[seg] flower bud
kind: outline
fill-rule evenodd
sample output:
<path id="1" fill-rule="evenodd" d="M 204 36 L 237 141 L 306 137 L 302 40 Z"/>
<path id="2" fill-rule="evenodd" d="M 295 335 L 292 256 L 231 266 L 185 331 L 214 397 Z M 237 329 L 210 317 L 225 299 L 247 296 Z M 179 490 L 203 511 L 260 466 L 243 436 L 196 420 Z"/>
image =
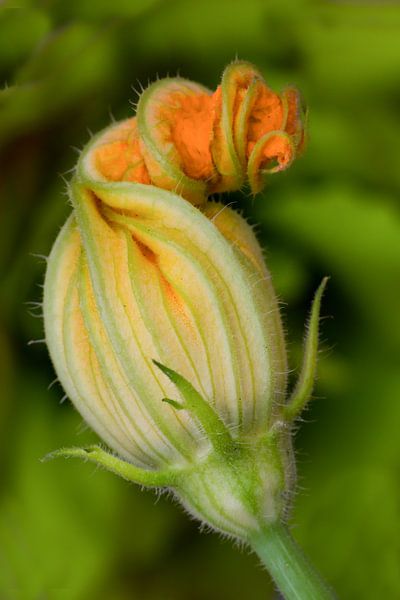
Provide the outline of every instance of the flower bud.
<path id="1" fill-rule="evenodd" d="M 277 300 L 254 232 L 241 216 L 227 206 L 206 200 L 209 192 L 235 188 L 242 185 L 246 171 L 253 189 L 258 189 L 260 174 L 273 158 L 280 168 L 287 166 L 302 143 L 303 134 L 297 120 L 298 94 L 290 89 L 281 98 L 270 91 L 254 68 L 247 64 L 234 64 L 226 69 L 221 86 L 214 96 L 196 84 L 179 79 L 159 81 L 142 94 L 136 118 L 115 124 L 93 139 L 81 156 L 70 189 L 73 212 L 58 237 L 51 254 L 46 277 L 44 303 L 46 339 L 57 374 L 69 397 L 87 422 L 118 456 L 110 455 L 99 448 L 62 450 L 63 455 L 84 456 L 136 482 L 171 488 L 190 512 L 215 528 L 244 539 L 266 522 L 273 522 L 282 515 L 293 478 L 289 424 L 306 402 L 315 353 L 316 325 L 321 289 L 315 307 L 302 381 L 293 398 L 285 405 L 287 364 L 285 346 Z"/>

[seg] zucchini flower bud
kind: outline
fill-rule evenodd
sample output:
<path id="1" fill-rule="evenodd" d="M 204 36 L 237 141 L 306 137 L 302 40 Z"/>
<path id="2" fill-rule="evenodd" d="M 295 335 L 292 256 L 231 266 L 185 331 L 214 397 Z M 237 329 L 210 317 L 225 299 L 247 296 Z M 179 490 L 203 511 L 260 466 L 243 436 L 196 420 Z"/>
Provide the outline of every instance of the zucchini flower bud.
<path id="1" fill-rule="evenodd" d="M 318 291 L 308 331 L 305 362 L 298 386 L 285 404 L 287 367 L 285 344 L 277 301 L 261 250 L 251 228 L 240 215 L 224 205 L 206 200 L 211 192 L 239 188 L 247 177 L 254 192 L 260 188 L 262 172 L 284 169 L 299 151 L 304 139 L 297 92 L 288 89 L 281 97 L 270 91 L 257 71 L 246 63 L 236 63 L 227 68 L 215 95 L 194 83 L 180 79 L 164 79 L 152 85 L 140 97 L 136 118 L 112 125 L 91 141 L 81 156 L 69 191 L 74 210 L 58 237 L 49 260 L 45 284 L 44 305 L 46 339 L 58 377 L 80 414 L 116 454 L 107 453 L 99 447 L 63 449 L 52 454 L 84 457 L 143 485 L 170 488 L 191 513 L 216 529 L 245 540 L 261 528 L 282 518 L 294 480 L 290 425 L 305 404 L 310 394 L 317 342 L 318 310 L 323 287 Z"/>

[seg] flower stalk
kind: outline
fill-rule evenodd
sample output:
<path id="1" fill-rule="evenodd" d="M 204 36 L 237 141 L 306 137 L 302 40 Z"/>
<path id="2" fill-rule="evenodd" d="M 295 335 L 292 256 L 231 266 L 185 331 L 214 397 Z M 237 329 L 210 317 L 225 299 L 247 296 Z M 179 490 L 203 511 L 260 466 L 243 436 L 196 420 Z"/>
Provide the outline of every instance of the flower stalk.
<path id="1" fill-rule="evenodd" d="M 334 600 L 335 596 L 333 592 L 327 585 L 316 571 L 283 524 L 277 522 L 252 538 L 251 545 L 266 567 L 278 588 L 286 600 Z"/>

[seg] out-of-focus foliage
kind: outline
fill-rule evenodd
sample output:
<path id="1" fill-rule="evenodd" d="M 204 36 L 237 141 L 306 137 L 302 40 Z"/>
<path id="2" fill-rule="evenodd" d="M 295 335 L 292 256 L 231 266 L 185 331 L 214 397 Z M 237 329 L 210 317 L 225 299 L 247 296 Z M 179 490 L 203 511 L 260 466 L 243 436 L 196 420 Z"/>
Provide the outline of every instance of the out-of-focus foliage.
<path id="1" fill-rule="evenodd" d="M 0 152 L 0 303 L 0 464 L 3 485 L 0 495 L 0 597 L 6 600 L 49 598 L 72 600 L 168 600 L 266 597 L 273 592 L 266 574 L 258 568 L 256 559 L 213 536 L 199 535 L 196 528 L 171 501 L 141 491 L 87 465 L 73 462 L 40 463 L 39 458 L 54 448 L 93 439 L 68 403 L 58 404 L 64 393 L 56 386 L 46 389 L 54 377 L 43 344 L 27 346 L 27 341 L 43 338 L 40 307 L 44 262 L 31 254 L 46 255 L 69 209 L 63 180 L 89 135 L 108 124 L 112 112 L 117 119 L 131 114 L 136 89 L 158 76 L 177 72 L 214 88 L 224 65 L 237 55 L 258 65 L 272 87 L 294 83 L 303 91 L 310 111 L 310 141 L 305 157 L 284 174 L 274 177 L 263 196 L 254 200 L 232 195 L 259 230 L 284 308 L 292 367 L 299 366 L 303 324 L 313 292 L 322 275 L 332 275 L 324 303 L 323 342 L 316 397 L 298 434 L 299 492 L 295 499 L 294 533 L 343 599 L 392 599 L 400 597 L 400 513 L 400 358 L 400 150 L 399 137 L 400 9 L 398 3 L 380 2 L 249 0 L 115 0 L 27 1 L 0 2 Z"/>

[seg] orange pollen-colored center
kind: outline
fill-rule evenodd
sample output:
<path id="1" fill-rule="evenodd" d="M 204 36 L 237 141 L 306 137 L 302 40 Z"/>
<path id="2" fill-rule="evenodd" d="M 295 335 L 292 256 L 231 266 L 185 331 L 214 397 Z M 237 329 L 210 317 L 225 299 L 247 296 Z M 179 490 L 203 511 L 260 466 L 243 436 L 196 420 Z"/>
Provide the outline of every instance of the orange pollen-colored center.
<path id="1" fill-rule="evenodd" d="M 221 143 L 221 133 L 227 126 L 223 118 L 222 104 L 223 100 L 221 85 L 214 93 L 174 91 L 164 97 L 166 101 L 157 107 L 157 123 L 160 139 L 167 149 L 171 148 L 171 155 L 176 164 L 187 177 L 207 182 L 216 181 L 226 173 L 218 173 L 215 156 Z M 244 152 L 243 159 L 247 161 L 258 141 L 271 132 L 277 132 L 277 136 L 273 136 L 262 146 L 257 162 L 259 170 L 266 168 L 271 161 L 276 161 L 281 169 L 290 163 L 297 148 L 290 148 L 290 138 L 283 139 L 281 135 L 294 136 L 298 125 L 298 95 L 296 90 L 285 91 L 284 96 L 277 95 L 259 80 L 257 91 L 246 116 L 246 126 L 238 126 L 240 112 L 245 105 L 248 84 L 242 83 L 236 88 L 231 117 L 231 127 L 241 132 L 242 137 L 240 142 L 233 134 L 234 145 L 240 145 Z M 131 181 L 148 184 L 153 182 L 144 156 L 136 119 L 132 118 L 107 133 L 101 143 L 96 147 L 94 160 L 96 168 L 107 179 L 113 181 Z M 285 110 L 283 97 L 287 103 Z"/>
<path id="2" fill-rule="evenodd" d="M 108 134 L 100 145 L 96 148 L 95 155 L 95 165 L 99 172 L 107 179 L 113 181 L 128 181 L 149 184 L 151 183 L 147 168 L 144 161 L 140 147 L 136 118 L 131 118 L 115 130 Z"/>
<path id="3" fill-rule="evenodd" d="M 168 111 L 169 124 L 171 135 L 171 140 L 179 155 L 181 162 L 181 166 L 186 175 L 194 179 L 201 179 L 206 180 L 213 175 L 213 165 L 211 153 L 211 145 L 213 134 L 213 124 L 214 116 L 213 109 L 214 97 L 207 94 L 202 94 L 186 96 L 178 93 L 171 96 L 171 104 L 177 106 Z"/>

